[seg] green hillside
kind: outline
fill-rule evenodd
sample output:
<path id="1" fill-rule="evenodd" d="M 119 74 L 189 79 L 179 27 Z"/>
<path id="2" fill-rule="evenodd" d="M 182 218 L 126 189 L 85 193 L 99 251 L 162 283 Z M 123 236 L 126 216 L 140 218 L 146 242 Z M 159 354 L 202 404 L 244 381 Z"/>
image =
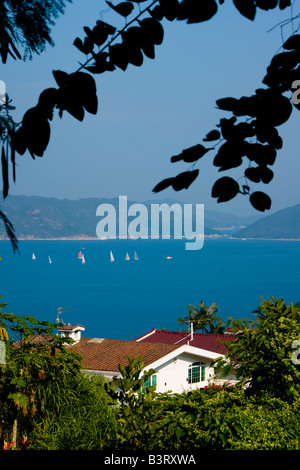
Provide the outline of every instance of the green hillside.
<path id="1" fill-rule="evenodd" d="M 281 210 L 271 215 L 264 217 L 248 226 L 246 228 L 235 233 L 233 237 L 242 238 L 254 238 L 277 239 L 300 239 L 300 204 Z"/>
<path id="2" fill-rule="evenodd" d="M 96 215 L 96 210 L 99 205 L 105 203 L 112 204 L 116 209 L 116 215 L 118 220 L 118 211 L 119 199 L 91 198 L 75 200 L 50 198 L 34 196 L 10 196 L 1 204 L 1 208 L 13 224 L 18 238 L 36 238 L 43 239 L 66 238 L 96 238 L 96 227 L 101 218 Z M 293 207 L 288 208 L 266 217 L 257 216 L 243 217 L 206 210 L 204 220 L 205 235 L 233 236 L 239 238 L 243 238 L 300 239 L 300 204 Z M 148 201 L 144 204 L 148 207 L 149 221 L 150 223 L 150 204 L 166 202 L 170 205 L 179 201 L 169 201 Z M 0 223 L 0 238 L 6 238 L 5 234 L 4 225 Z M 128 207 L 136 201 L 128 201 Z M 134 218 L 128 217 L 128 222 Z M 171 230 L 173 225 L 171 221 Z"/>
<path id="3" fill-rule="evenodd" d="M 50 239 L 59 238 L 96 238 L 96 227 L 101 218 L 96 215 L 96 210 L 99 204 L 111 204 L 116 208 L 117 224 L 118 228 L 118 213 L 119 199 L 89 198 L 76 200 L 49 198 L 33 196 L 10 196 L 2 203 L 1 208 L 5 213 L 14 226 L 17 238 L 28 238 Z M 205 225 L 205 235 L 213 235 L 219 232 Z M 4 225 L 0 223 L 0 238 L 6 238 Z M 148 207 L 149 221 L 150 223 L 150 204 L 146 204 Z M 133 201 L 127 201 L 129 208 Z M 128 224 L 134 217 L 128 217 Z M 171 235 L 173 225 L 171 221 Z"/>

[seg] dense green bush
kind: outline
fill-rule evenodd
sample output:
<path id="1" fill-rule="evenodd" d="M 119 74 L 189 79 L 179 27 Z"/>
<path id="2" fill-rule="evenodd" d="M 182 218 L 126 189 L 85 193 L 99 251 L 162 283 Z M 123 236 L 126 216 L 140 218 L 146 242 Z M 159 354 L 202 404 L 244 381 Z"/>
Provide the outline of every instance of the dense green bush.
<path id="1" fill-rule="evenodd" d="M 221 389 L 212 394 L 204 391 L 195 391 L 184 394 L 165 397 L 156 405 L 160 407 L 160 420 L 156 423 L 156 431 L 153 435 L 155 440 L 151 443 L 151 448 L 158 449 L 170 449 L 187 450 L 204 449 L 227 450 L 300 450 L 300 401 L 297 400 L 291 404 L 279 399 L 273 398 L 266 394 L 257 398 L 247 396 L 242 389 L 233 386 L 231 390 Z"/>
<path id="2" fill-rule="evenodd" d="M 58 415 L 56 417 L 50 410 L 46 418 L 41 422 L 37 423 L 30 437 L 30 448 L 37 450 L 100 450 L 108 446 L 110 442 L 107 435 L 113 433 L 116 426 L 116 421 L 114 415 L 114 407 L 111 406 L 111 401 L 104 389 L 105 378 L 101 377 L 88 377 L 82 374 L 81 376 L 76 378 L 70 386 L 73 393 L 67 394 L 65 402 Z"/>
<path id="3" fill-rule="evenodd" d="M 80 356 L 71 352 L 70 348 L 65 348 L 65 343 L 70 341 L 55 335 L 53 331 L 57 325 L 46 322 L 39 322 L 33 317 L 19 317 L 1 312 L 5 304 L 0 304 L 0 320 L 1 336 L 5 342 L 6 360 L 0 364 L 0 448 L 59 449 L 102 449 L 108 441 L 106 434 L 108 429 L 113 430 L 115 425 L 114 409 L 110 404 L 111 400 L 105 391 L 103 377 L 87 377 L 83 372 Z M 17 344 L 8 336 L 7 332 L 17 335 Z"/>

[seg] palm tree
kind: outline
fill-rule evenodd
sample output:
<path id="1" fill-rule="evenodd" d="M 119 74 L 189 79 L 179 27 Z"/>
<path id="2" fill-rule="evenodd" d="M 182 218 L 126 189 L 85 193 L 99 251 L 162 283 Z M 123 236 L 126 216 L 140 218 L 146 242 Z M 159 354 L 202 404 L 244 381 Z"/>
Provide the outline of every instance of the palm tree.
<path id="1" fill-rule="evenodd" d="M 193 330 L 195 331 L 199 330 L 203 333 L 223 333 L 225 328 L 225 324 L 222 318 L 217 315 L 218 310 L 218 305 L 214 303 L 210 304 L 208 308 L 203 301 L 201 301 L 198 308 L 191 304 L 186 305 L 189 312 L 188 316 L 184 318 L 179 318 L 176 320 L 180 323 L 188 323 L 193 322 Z"/>

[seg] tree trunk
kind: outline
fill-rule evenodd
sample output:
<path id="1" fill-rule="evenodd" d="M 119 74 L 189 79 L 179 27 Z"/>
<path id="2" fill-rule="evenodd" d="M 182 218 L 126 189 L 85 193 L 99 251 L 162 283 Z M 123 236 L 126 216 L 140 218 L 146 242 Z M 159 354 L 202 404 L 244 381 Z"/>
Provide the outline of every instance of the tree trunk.
<path id="1" fill-rule="evenodd" d="M 14 449 L 16 448 L 17 436 L 17 419 L 15 419 L 13 424 L 12 441 L 12 448 Z"/>

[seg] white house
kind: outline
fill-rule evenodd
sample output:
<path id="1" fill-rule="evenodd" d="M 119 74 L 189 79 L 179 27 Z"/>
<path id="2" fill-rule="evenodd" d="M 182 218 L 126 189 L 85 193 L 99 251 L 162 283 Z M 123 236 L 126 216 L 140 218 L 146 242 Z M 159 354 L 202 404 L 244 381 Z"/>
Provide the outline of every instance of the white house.
<path id="1" fill-rule="evenodd" d="M 141 356 L 145 365 L 143 370 L 154 369 L 155 373 L 151 377 L 146 385 L 155 385 L 157 392 L 169 392 L 177 393 L 206 386 L 210 383 L 220 383 L 225 382 L 214 375 L 214 370 L 211 366 L 212 361 L 220 356 L 224 357 L 224 352 L 217 352 L 215 345 L 214 351 L 191 345 L 191 341 L 186 342 L 177 336 L 177 332 L 166 332 L 175 333 L 176 345 L 172 339 L 171 343 L 154 341 L 162 337 L 161 335 L 147 334 L 136 340 L 130 341 L 99 338 L 80 338 L 82 326 L 77 325 L 69 330 L 77 341 L 70 346 L 71 350 L 81 355 L 84 369 L 91 374 L 100 374 L 110 379 L 115 379 L 121 377 L 118 367 L 119 363 L 126 367 L 128 363 L 128 357 L 136 358 Z M 216 338 L 224 335 L 214 335 L 209 341 L 216 343 Z M 210 338 L 203 338 L 206 342 Z M 231 382 L 235 381 L 232 376 Z M 149 338 L 147 342 L 144 337 Z M 156 332 L 158 330 L 150 330 Z"/>

